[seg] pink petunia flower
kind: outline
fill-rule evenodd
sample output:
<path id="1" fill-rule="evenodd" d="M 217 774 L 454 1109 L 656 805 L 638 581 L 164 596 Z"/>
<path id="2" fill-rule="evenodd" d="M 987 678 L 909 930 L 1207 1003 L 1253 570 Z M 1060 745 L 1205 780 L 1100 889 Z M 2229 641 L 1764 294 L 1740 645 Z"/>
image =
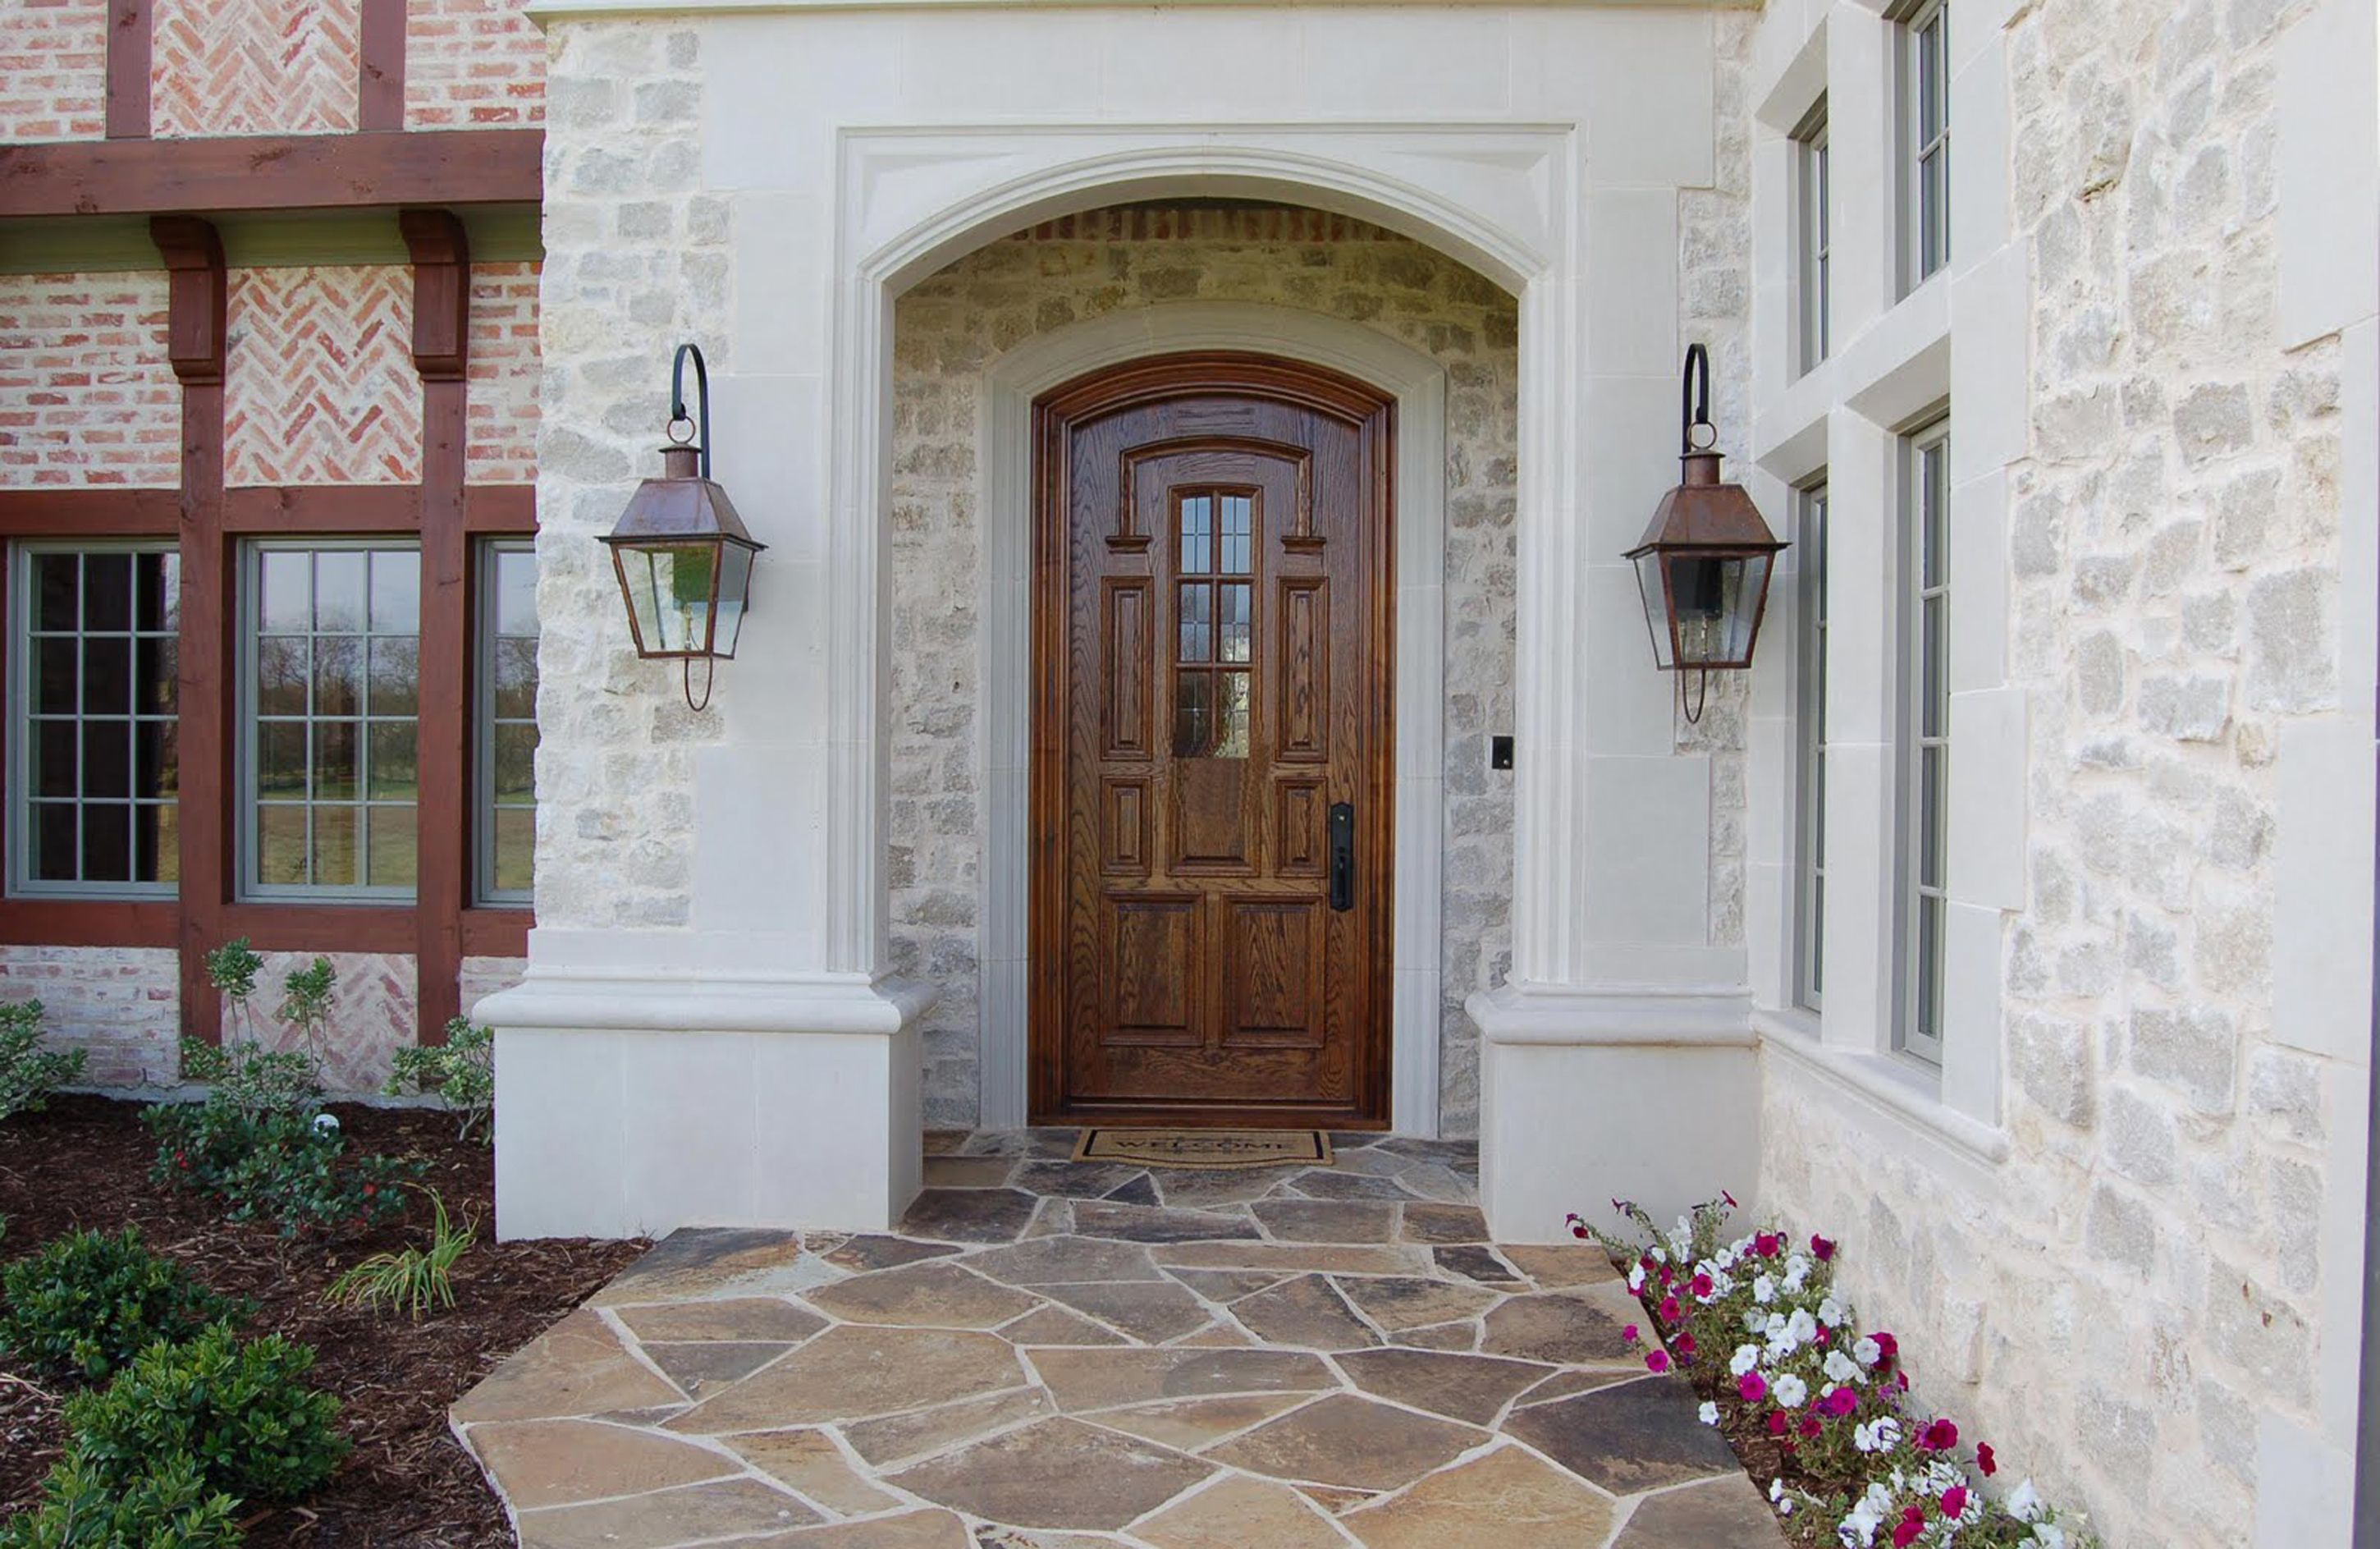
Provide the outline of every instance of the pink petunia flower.
<path id="1" fill-rule="evenodd" d="M 1845 1385 L 1839 1386 L 1821 1399 L 1819 1407 L 1827 1413 L 1839 1418 L 1852 1414 L 1858 1408 L 1859 1397 L 1855 1389 Z"/>
<path id="2" fill-rule="evenodd" d="M 1658 1307 L 1658 1315 L 1665 1323 L 1677 1322 L 1682 1317 L 1682 1307 L 1677 1298 L 1673 1294 L 1664 1298 Z"/>
<path id="3" fill-rule="evenodd" d="M 1670 1357 L 1667 1351 L 1657 1348 L 1646 1354 L 1645 1362 L 1648 1370 L 1656 1373 L 1662 1373 L 1668 1372 L 1670 1366 Z"/>
<path id="4" fill-rule="evenodd" d="M 1837 1243 L 1819 1235 L 1814 1234 L 1810 1239 L 1810 1247 L 1813 1254 L 1820 1262 L 1830 1262 L 1836 1250 Z"/>
<path id="5" fill-rule="evenodd" d="M 1965 1486 L 1954 1486 L 1945 1492 L 1940 1498 L 1940 1506 L 1945 1517 L 1954 1519 L 1961 1516 L 1968 1498 L 1968 1492 Z"/>
<path id="6" fill-rule="evenodd" d="M 1770 1411 L 1767 1420 L 1767 1427 L 1772 1436 L 1782 1437 L 1786 1436 L 1790 1424 L 1789 1418 L 1782 1409 Z"/>
<path id="7" fill-rule="evenodd" d="M 1888 1332 L 1877 1332 L 1871 1336 L 1880 1351 L 1878 1366 L 1888 1365 L 1897 1359 L 1898 1344 L 1896 1336 Z"/>
<path id="8" fill-rule="evenodd" d="M 1638 1341 L 1640 1335 L 1638 1325 L 1631 1323 L 1623 1326 L 1622 1333 L 1623 1344 L 1633 1345 Z"/>
<path id="9" fill-rule="evenodd" d="M 1730 1191 L 1722 1189 L 1721 1199 L 1730 1209 L 1741 1208 Z"/>
<path id="10" fill-rule="evenodd" d="M 1958 1431 L 1956 1425 L 1947 1418 L 1937 1418 L 1927 1426 L 1920 1435 L 1919 1445 L 1928 1451 L 1946 1451 L 1955 1446 L 1958 1440 Z"/>
<path id="11" fill-rule="evenodd" d="M 1806 1439 L 1814 1439 L 1822 1433 L 1823 1422 L 1815 1415 L 1806 1415 L 1800 1423 L 1799 1430 L 1802 1436 Z"/>
<path id="12" fill-rule="evenodd" d="M 1689 1285 L 1690 1292 L 1699 1299 L 1707 1299 L 1712 1294 L 1715 1283 L 1706 1272 L 1697 1272 L 1692 1278 Z"/>
<path id="13" fill-rule="evenodd" d="M 1764 1258 L 1774 1258 L 1781 1251 L 1781 1236 L 1778 1234 L 1759 1233 L 1755 1236 L 1754 1251 L 1756 1256 Z"/>
<path id="14" fill-rule="evenodd" d="M 1976 1459 L 1979 1470 L 1987 1478 L 1997 1473 L 1997 1464 L 1994 1450 L 1990 1444 L 1978 1444 L 1976 1450 Z"/>
<path id="15" fill-rule="evenodd" d="M 1692 1360 L 1698 1353 L 1698 1344 L 1690 1333 L 1682 1333 L 1673 1343 L 1677 1352 L 1683 1360 Z"/>
<path id="16" fill-rule="evenodd" d="M 1922 1519 L 1904 1519 L 1894 1527 L 1891 1540 L 1894 1549 L 1908 1549 L 1923 1533 L 1925 1525 Z"/>
<path id="17" fill-rule="evenodd" d="M 1767 1397 L 1768 1385 L 1766 1378 L 1757 1370 L 1744 1372 L 1739 1381 L 1739 1396 L 1745 1404 L 1757 1404 Z"/>

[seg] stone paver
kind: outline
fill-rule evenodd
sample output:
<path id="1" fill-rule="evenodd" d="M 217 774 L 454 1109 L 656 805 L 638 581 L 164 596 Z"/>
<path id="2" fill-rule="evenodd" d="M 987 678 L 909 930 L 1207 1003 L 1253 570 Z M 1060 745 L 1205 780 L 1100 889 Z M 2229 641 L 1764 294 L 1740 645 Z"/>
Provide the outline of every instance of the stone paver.
<path id="1" fill-rule="evenodd" d="M 897 1232 L 871 1234 L 682 1230 L 490 1375 L 451 1415 L 535 1549 L 662 1549 L 721 1540 L 754 1549 L 1645 1549 L 1782 1544 L 1767 1507 L 1677 1378 L 1651 1378 L 1617 1336 L 1633 1304 L 1595 1249 L 1491 1245 L 1475 1204 L 1472 1152 L 1462 1143 L 1336 1135 L 1337 1165 L 1197 1171 L 1070 1163 L 1074 1130 L 929 1135 L 927 1189 Z"/>

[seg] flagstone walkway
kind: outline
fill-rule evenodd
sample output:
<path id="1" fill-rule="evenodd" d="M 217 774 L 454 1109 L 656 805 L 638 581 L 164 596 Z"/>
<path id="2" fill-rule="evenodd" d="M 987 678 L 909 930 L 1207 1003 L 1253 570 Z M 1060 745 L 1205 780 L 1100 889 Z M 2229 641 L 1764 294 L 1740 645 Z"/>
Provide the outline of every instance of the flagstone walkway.
<path id="1" fill-rule="evenodd" d="M 1345 1135 L 1333 1167 L 1185 1171 L 1069 1162 L 1072 1129 L 930 1136 L 926 1190 L 896 1235 L 682 1229 L 493 1373 L 453 1409 L 452 1423 L 504 1495 L 528 1549 L 651 1549 L 715 1543 L 771 1549 L 1712 1549 L 1782 1543 L 1769 1511 L 1679 1378 L 1650 1376 L 1620 1336 L 1640 1311 L 1594 1248 L 1491 1246 L 1475 1205 L 1475 1158 L 1462 1144 Z"/>

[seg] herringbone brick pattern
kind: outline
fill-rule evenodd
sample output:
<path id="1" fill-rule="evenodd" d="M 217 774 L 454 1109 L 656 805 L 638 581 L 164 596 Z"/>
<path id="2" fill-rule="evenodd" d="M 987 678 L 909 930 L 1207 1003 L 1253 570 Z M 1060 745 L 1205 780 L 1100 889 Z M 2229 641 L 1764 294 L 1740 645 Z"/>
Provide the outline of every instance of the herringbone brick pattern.
<path id="1" fill-rule="evenodd" d="M 475 484 L 534 482 L 540 363 L 538 330 L 540 264 L 523 262 L 485 264 L 474 267 L 470 311 L 470 354 L 468 409 L 467 478 Z"/>
<path id="2" fill-rule="evenodd" d="M 333 267 L 234 271 L 230 277 L 226 414 L 228 482 L 232 485 L 412 482 L 420 478 L 420 388 L 409 355 L 411 277 L 401 264 Z"/>
<path id="3" fill-rule="evenodd" d="M 152 130 L 158 136 L 328 132 L 357 128 L 359 56 L 358 0 L 156 0 L 152 60 Z"/>
<path id="4" fill-rule="evenodd" d="M 179 393 L 166 359 L 167 285 L 163 271 L 152 272 L 10 276 L 0 280 L 0 486 L 53 485 L 175 486 L 179 481 Z"/>
<path id="5" fill-rule="evenodd" d="M 535 125 L 543 121 L 544 36 L 524 15 L 524 0 L 410 0 L 407 9 L 406 123 L 407 128 L 479 128 Z"/>
<path id="6" fill-rule="evenodd" d="M 8 0 L 0 6 L 0 142 L 98 138 L 104 133 L 104 67 L 106 0 Z"/>

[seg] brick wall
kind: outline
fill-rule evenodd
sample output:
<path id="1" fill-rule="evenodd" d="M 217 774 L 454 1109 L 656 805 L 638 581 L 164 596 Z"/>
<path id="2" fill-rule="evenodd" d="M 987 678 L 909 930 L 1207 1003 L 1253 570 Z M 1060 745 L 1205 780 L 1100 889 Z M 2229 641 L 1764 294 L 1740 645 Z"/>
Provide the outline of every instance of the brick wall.
<path id="1" fill-rule="evenodd" d="M 0 945 L 0 1003 L 39 999 L 44 1006 L 46 1033 L 60 1046 L 85 1049 L 88 1057 L 82 1084 L 100 1086 L 172 1085 L 178 1070 L 178 957 L 171 948 L 120 949 Z"/>
<path id="2" fill-rule="evenodd" d="M 0 142 L 98 138 L 104 134 L 106 0 L 11 0 L 0 8 Z"/>
<path id="3" fill-rule="evenodd" d="M 180 394 L 165 359 L 166 279 L 162 272 L 0 276 L 0 486 L 49 485 L 175 486 L 179 482 Z"/>
<path id="4" fill-rule="evenodd" d="M 355 129 L 358 122 L 359 0 L 155 0 L 152 57 L 152 133 L 161 136 L 335 132 Z"/>
<path id="5" fill-rule="evenodd" d="M 542 123 L 544 113 L 545 40 L 524 13 L 523 0 L 411 0 L 407 12 L 405 125 L 410 128 L 457 128 L 517 127 Z"/>
<path id="6" fill-rule="evenodd" d="M 468 409 L 468 480 L 475 483 L 512 483 L 534 482 L 540 361 L 537 330 L 540 265 L 532 262 L 480 264 L 473 269 L 470 306 L 470 352 Z"/>
<path id="7" fill-rule="evenodd" d="M 226 409 L 226 478 L 230 485 L 418 482 L 420 469 L 420 386 L 409 356 L 412 276 L 403 265 L 354 266 L 234 271 L 229 278 Z"/>

